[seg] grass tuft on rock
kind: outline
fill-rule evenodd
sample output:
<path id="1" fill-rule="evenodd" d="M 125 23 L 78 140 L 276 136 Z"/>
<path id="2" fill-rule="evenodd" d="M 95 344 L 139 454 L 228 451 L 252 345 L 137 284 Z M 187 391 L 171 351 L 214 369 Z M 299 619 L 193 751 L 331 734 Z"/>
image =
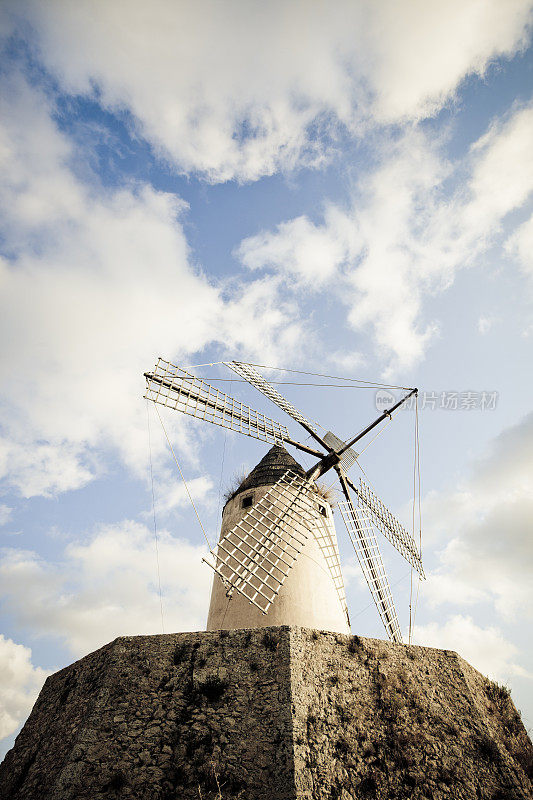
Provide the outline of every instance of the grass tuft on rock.
<path id="1" fill-rule="evenodd" d="M 199 693 L 203 695 L 207 699 L 215 702 L 221 699 L 227 688 L 228 684 L 217 675 L 213 675 L 207 677 L 204 681 L 198 684 L 197 688 Z"/>

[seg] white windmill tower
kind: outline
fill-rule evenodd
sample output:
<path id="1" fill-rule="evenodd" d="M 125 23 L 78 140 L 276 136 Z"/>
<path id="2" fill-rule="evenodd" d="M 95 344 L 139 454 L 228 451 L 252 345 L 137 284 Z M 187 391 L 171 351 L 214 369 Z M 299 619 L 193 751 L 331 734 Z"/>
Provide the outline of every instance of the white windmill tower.
<path id="1" fill-rule="evenodd" d="M 207 630 L 290 625 L 348 633 L 350 628 L 332 509 L 327 499 L 313 491 L 300 493 L 297 488 L 306 475 L 304 470 L 284 448 L 275 444 L 230 497 L 224 506 L 215 577 L 213 583 Z M 233 573 L 242 566 L 248 566 L 249 559 L 258 564 L 255 573 L 240 584 L 240 592 L 232 590 Z M 261 547 L 263 551 L 259 559 L 254 555 Z"/>
<path id="2" fill-rule="evenodd" d="M 414 388 L 346 444 L 330 431 L 323 435 L 251 365 L 234 361 L 225 363 L 229 368 L 265 395 L 311 435 L 324 452 L 303 444 L 291 436 L 287 428 L 167 361 L 159 359 L 153 371 L 145 374 L 147 386 L 145 397 L 152 401 L 262 441 L 275 445 L 240 486 L 225 506 L 220 538 L 210 564 L 215 574 L 207 629 L 257 627 L 268 625 L 293 625 L 344 632 L 350 629 L 332 510 L 326 500 L 318 495 L 315 481 L 332 468 L 336 471 L 345 500 L 339 508 L 360 565 L 388 636 L 394 642 L 402 641 L 397 615 L 375 532 L 380 531 L 424 579 L 420 553 L 413 538 L 363 481 L 357 487 L 346 472 L 358 457 L 352 447 L 418 391 Z M 317 463 L 306 472 L 283 448 L 286 443 L 317 458 Z M 353 503 L 350 491 L 357 497 L 357 504 Z"/>

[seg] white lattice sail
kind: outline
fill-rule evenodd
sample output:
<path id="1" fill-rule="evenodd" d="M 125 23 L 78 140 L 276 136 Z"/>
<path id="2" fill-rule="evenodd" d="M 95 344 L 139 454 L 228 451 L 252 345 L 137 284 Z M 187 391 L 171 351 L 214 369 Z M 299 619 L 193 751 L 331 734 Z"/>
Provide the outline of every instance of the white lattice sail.
<path id="1" fill-rule="evenodd" d="M 358 506 L 367 510 L 371 517 L 374 524 L 408 562 L 417 570 L 421 577 L 425 580 L 425 575 L 422 564 L 420 554 L 412 536 L 401 524 L 361 478 L 358 493 Z"/>
<path id="2" fill-rule="evenodd" d="M 252 365 L 242 362 L 232 361 L 225 364 L 270 399 L 296 421 L 315 433 L 319 433 L 317 426 L 312 423 L 271 385 Z M 346 443 L 329 430 L 322 438 L 326 445 L 336 451 L 342 448 Z M 357 459 L 357 453 L 350 448 L 344 453 L 340 463 L 347 471 Z"/>
<path id="3" fill-rule="evenodd" d="M 402 640 L 401 632 L 387 576 L 370 517 L 363 509 L 354 507 L 351 501 L 339 502 L 339 508 L 368 586 L 390 640 L 401 644 Z"/>
<path id="4" fill-rule="evenodd" d="M 146 381 L 146 398 L 167 407 L 178 410 L 189 415 L 268 443 L 282 445 L 289 437 L 288 429 L 279 423 L 215 388 L 209 384 L 173 364 L 160 358 L 152 373 L 145 373 Z"/>
<path id="5" fill-rule="evenodd" d="M 349 626 L 350 624 L 344 582 L 342 574 L 337 538 L 331 516 L 325 517 L 320 514 L 314 529 L 314 534 L 323 556 L 325 560 L 335 588 L 340 604 Z"/>
<path id="6" fill-rule="evenodd" d="M 266 493 L 219 542 L 214 554 L 215 564 L 209 564 L 220 576 L 228 588 L 237 590 L 265 614 L 274 600 L 306 542 L 311 527 L 319 515 L 313 500 L 309 482 L 291 470 L 287 470 L 283 475 Z"/>
<path id="7" fill-rule="evenodd" d="M 317 428 L 297 409 L 287 400 L 269 383 L 264 378 L 252 365 L 242 362 L 232 361 L 230 362 L 225 362 L 230 369 L 243 378 L 271 400 L 296 421 L 308 428 L 318 432 Z"/>

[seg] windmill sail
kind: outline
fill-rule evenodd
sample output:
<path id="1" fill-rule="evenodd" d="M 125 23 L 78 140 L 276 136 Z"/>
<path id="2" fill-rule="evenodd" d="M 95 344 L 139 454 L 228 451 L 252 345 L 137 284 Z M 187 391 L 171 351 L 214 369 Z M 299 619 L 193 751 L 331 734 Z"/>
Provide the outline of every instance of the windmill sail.
<path id="1" fill-rule="evenodd" d="M 275 598 L 304 546 L 309 534 L 310 523 L 319 516 L 312 499 L 308 481 L 291 470 L 287 470 L 282 476 L 236 525 L 221 538 L 214 553 L 215 564 L 209 564 L 220 576 L 229 589 L 236 589 L 265 614 Z"/>
<path id="2" fill-rule="evenodd" d="M 401 632 L 388 580 L 377 541 L 372 528 L 372 524 L 368 514 L 362 509 L 354 507 L 350 499 L 339 503 L 339 508 L 365 578 L 389 638 L 394 642 L 401 643 L 402 639 Z"/>
<path id="3" fill-rule="evenodd" d="M 289 437 L 288 429 L 271 418 L 267 417 L 182 369 L 160 358 L 152 373 L 145 373 L 146 381 L 146 398 L 167 407 L 178 410 L 189 415 L 268 443 L 282 445 Z"/>
<path id="4" fill-rule="evenodd" d="M 336 451 L 343 447 L 345 443 L 329 430 L 324 436 L 318 433 L 318 428 L 314 425 L 270 384 L 252 365 L 242 362 L 231 361 L 233 362 L 225 362 L 227 366 L 256 388 L 307 430 L 316 434 L 318 438 L 330 448 Z M 351 448 L 344 453 L 340 463 L 347 470 L 356 461 L 357 455 Z"/>
<path id="5" fill-rule="evenodd" d="M 272 385 L 268 383 L 258 371 L 252 365 L 242 362 L 232 361 L 230 362 L 225 362 L 230 369 L 243 378 L 267 397 L 290 416 L 297 422 L 304 426 L 307 430 L 311 430 L 318 434 L 317 428 L 297 409 L 276 390 Z"/>
<path id="6" fill-rule="evenodd" d="M 416 545 L 412 536 L 401 524 L 361 478 L 358 493 L 358 505 L 369 513 L 374 524 L 399 552 L 420 574 L 421 578 L 425 579 L 421 558 Z"/>
<path id="7" fill-rule="evenodd" d="M 320 513 L 319 518 L 319 523 L 315 530 L 315 537 L 323 555 L 333 582 L 340 604 L 349 627 L 350 623 L 344 583 L 341 569 L 339 552 L 337 538 L 331 516 L 323 517 Z"/>

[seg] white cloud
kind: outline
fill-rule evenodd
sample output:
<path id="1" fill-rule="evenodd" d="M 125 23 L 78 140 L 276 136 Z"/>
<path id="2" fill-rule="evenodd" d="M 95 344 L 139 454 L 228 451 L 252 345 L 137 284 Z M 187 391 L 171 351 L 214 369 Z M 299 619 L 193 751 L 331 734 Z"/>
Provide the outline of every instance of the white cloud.
<path id="1" fill-rule="evenodd" d="M 330 360 L 332 364 L 343 372 L 350 374 L 354 374 L 354 371 L 365 365 L 365 358 L 362 353 L 355 351 L 337 351 L 330 354 Z"/>
<path id="2" fill-rule="evenodd" d="M 34 667 L 31 660 L 31 649 L 16 643 L 0 634 L 0 740 L 14 732 L 30 711 L 34 703 L 48 673 L 39 667 Z"/>
<path id="3" fill-rule="evenodd" d="M 314 340 L 311 331 L 303 327 L 298 306 L 292 298 L 288 298 L 282 281 L 276 276 L 267 276 L 250 283 L 239 282 L 233 287 L 233 293 L 227 300 L 224 307 L 223 328 L 219 337 L 225 344 L 229 352 L 242 355 L 242 360 L 252 360 L 251 356 L 260 355 L 263 363 L 281 363 L 288 360 L 289 355 L 293 359 L 305 358 L 306 347 L 312 347 Z"/>
<path id="4" fill-rule="evenodd" d="M 175 509 L 186 506 L 190 503 L 189 494 L 196 503 L 200 502 L 204 505 L 208 503 L 213 504 L 214 500 L 212 496 L 213 488 L 213 483 L 211 479 L 205 476 L 201 476 L 193 479 L 187 479 L 187 488 L 177 475 L 169 472 L 167 475 L 159 475 L 158 480 L 158 486 L 156 500 L 156 510 L 157 514 L 165 514 Z"/>
<path id="5" fill-rule="evenodd" d="M 455 615 L 442 624 L 433 622 L 426 625 L 414 626 L 414 641 L 425 646 L 456 650 L 464 659 L 481 672 L 494 680 L 507 682 L 511 676 L 533 677 L 515 661 L 519 653 L 518 648 L 506 639 L 499 629 L 491 626 L 485 628 L 477 625 L 469 616 Z"/>
<path id="6" fill-rule="evenodd" d="M 531 4 L 518 2 L 504 4 L 496 2 L 479 3 L 454 0 L 445 3 L 420 0 L 399 4 L 392 1 L 375 5 L 375 26 L 370 35 L 376 55 L 373 63 L 372 78 L 377 90 L 376 112 L 387 121 L 415 118 L 434 114 L 453 93 L 464 77 L 471 73 L 484 74 L 489 63 L 499 54 L 511 55 L 525 41 L 527 21 L 531 21 Z"/>
<path id="7" fill-rule="evenodd" d="M 4 526 L 11 520 L 12 514 L 13 509 L 8 506 L 4 504 L 0 504 L 0 526 Z"/>
<path id="8" fill-rule="evenodd" d="M 358 251 L 360 244 L 354 227 L 340 210 L 330 206 L 326 211 L 324 224 L 317 226 L 303 216 L 279 225 L 275 233 L 264 232 L 243 241 L 235 253 L 248 268 L 254 270 L 269 267 L 279 268 L 292 278 L 296 277 L 308 289 L 321 290 L 326 282 L 334 276 L 338 268 L 347 263 Z"/>
<path id="9" fill-rule="evenodd" d="M 454 490 L 433 495 L 426 499 L 424 512 L 425 526 L 433 538 L 446 536 L 448 541 L 439 556 L 439 565 L 422 589 L 426 598 L 431 604 L 492 602 L 497 612 L 507 620 L 530 618 L 533 607 L 533 588 L 531 582 L 533 567 L 533 547 L 531 539 L 531 520 L 533 516 L 533 468 L 530 455 L 533 444 L 533 415 L 529 415 L 520 423 L 502 433 L 493 443 L 486 456 L 474 465 L 471 477 Z"/>
<path id="10" fill-rule="evenodd" d="M 142 0 L 116 0 L 112 3 L 86 1 L 41 3 L 30 0 L 11 4 L 13 16 L 24 15 L 36 29 L 42 58 L 68 91 L 94 96 L 108 108 L 132 111 L 140 133 L 181 170 L 201 172 L 208 180 L 250 180 L 301 164 L 319 164 L 331 148 L 339 124 L 353 134 L 369 124 L 416 120 L 436 113 L 451 98 L 466 75 L 483 75 L 492 59 L 514 55 L 526 42 L 532 5 L 528 0 L 486 0 L 451 0 L 447 3 L 405 0 L 376 3 L 343 1 L 334 4 L 269 2 L 176 2 L 153 0 L 148 16 Z"/>
<path id="11" fill-rule="evenodd" d="M 386 375 L 412 368 L 423 356 L 430 341 L 440 330 L 437 321 L 424 321 L 423 300 L 450 287 L 458 270 L 477 263 L 476 259 L 498 240 L 505 217 L 526 202 L 533 189 L 533 158 L 529 144 L 533 121 L 533 107 L 515 108 L 512 114 L 492 125 L 462 161 L 453 164 L 441 156 L 442 143 L 417 129 L 408 131 L 394 142 L 383 143 L 379 166 L 360 177 L 350 210 L 328 207 L 322 224 L 313 224 L 305 216 L 281 224 L 273 231 L 246 238 L 237 251 L 244 264 L 253 269 L 271 269 L 284 276 L 290 289 L 301 286 L 323 289 L 325 284 L 348 308 L 348 323 L 357 331 L 371 329 L 377 349 L 391 361 Z M 459 184 L 457 189 L 448 190 L 453 181 Z M 498 190 L 503 181 L 506 189 Z"/>
<path id="12" fill-rule="evenodd" d="M 361 203 L 349 211 L 328 205 L 321 225 L 300 217 L 242 243 L 239 254 L 253 271 L 264 265 L 281 273 L 215 287 L 193 265 L 181 223 L 187 206 L 175 196 L 138 184 L 119 189 L 104 189 L 93 176 L 84 184 L 71 168 L 79 154 L 55 125 L 51 101 L 17 75 L 5 78 L 0 129 L 0 201 L 4 210 L 5 258 L 0 260 L 2 368 L 11 378 L 5 385 L 3 410 L 10 427 L 0 431 L 0 476 L 24 496 L 55 494 L 82 486 L 104 471 L 106 448 L 113 448 L 136 473 L 147 475 L 146 430 L 142 374 L 159 352 L 177 360 L 216 341 L 237 356 L 274 363 L 290 353 L 303 355 L 312 342 L 302 329 L 295 295 L 288 294 L 285 283 L 332 290 L 348 303 L 349 322 L 356 330 L 373 327 L 377 347 L 392 358 L 395 368 L 406 368 L 420 359 L 438 326 L 421 320 L 422 294 L 449 285 L 457 268 L 472 259 L 506 207 L 523 201 L 530 178 L 525 142 L 532 109 L 519 109 L 508 122 L 494 125 L 472 152 L 470 197 L 440 202 L 441 185 L 453 168 L 441 159 L 438 146 L 414 130 L 385 152 L 380 167 L 361 181 Z M 24 6 L 53 39 L 52 22 L 61 11 L 65 23 L 59 35 L 69 42 L 57 57 L 66 60 L 58 69 L 72 88 L 87 89 L 94 59 L 104 59 L 96 70 L 106 97 L 118 73 L 105 71 L 105 58 L 117 57 L 107 38 L 117 20 L 108 5 L 79 5 Z M 197 466 L 198 452 L 190 438 L 203 435 L 176 416 L 167 424 L 182 453 Z M 491 170 L 516 177 L 517 184 L 496 207 L 489 191 Z M 136 73 L 142 58 L 129 64 L 120 84 L 130 99 L 138 96 L 127 80 L 145 80 Z M 159 5 L 148 23 L 158 26 L 175 8 Z M 134 36 L 139 7 L 132 6 L 124 47 Z M 74 47 L 82 20 L 86 39 Z M 240 168 L 223 166 L 195 166 L 208 171 Z M 500 46 L 487 41 L 481 49 L 489 54 Z M 466 232 L 459 222 L 470 214 L 471 229 Z M 156 442 L 154 459 L 162 459 L 162 447 Z M 195 25 L 193 10 L 188 10 L 186 24 Z M 154 45 L 148 35 L 141 40 L 150 50 Z M 232 73 L 219 79 L 230 87 Z M 516 38 L 522 28 L 515 12 Z M 519 170 L 512 158 L 523 160 Z"/>
<path id="13" fill-rule="evenodd" d="M 131 521 L 125 521 L 120 524 L 100 526 L 86 542 L 69 544 L 58 561 L 49 563 L 32 552 L 5 548 L 0 566 L 5 611 L 14 617 L 18 625 L 34 637 L 44 637 L 61 641 L 75 657 L 82 656 L 118 636 L 161 633 L 161 621 L 154 533 L 145 526 Z M 160 530 L 158 546 L 165 631 L 204 629 L 212 573 L 201 561 L 207 549 L 173 537 L 165 530 Z"/>
<path id="14" fill-rule="evenodd" d="M 0 439 L 0 477 L 17 489 L 25 497 L 40 495 L 48 496 L 80 487 L 91 481 L 97 472 L 84 464 L 83 446 L 59 440 L 54 441 L 55 437 L 51 435 L 52 443 L 37 444 L 37 432 L 32 436 L 31 432 L 16 434 L 12 427 L 5 438 Z"/>
<path id="15" fill-rule="evenodd" d="M 0 439 L 0 474 L 25 496 L 57 493 L 82 486 L 103 470 L 105 448 L 115 448 L 129 467 L 147 475 L 147 437 L 143 371 L 151 368 L 157 354 L 177 359 L 217 341 L 234 351 L 274 359 L 303 340 L 296 307 L 279 298 L 279 280 L 265 279 L 228 287 L 225 295 L 193 266 L 180 220 L 187 208 L 179 198 L 141 184 L 114 190 L 80 182 L 69 167 L 76 154 L 52 120 L 53 108 L 46 96 L 17 76 L 6 79 L 0 127 L 0 202 L 4 210 L 3 232 L 10 258 L 0 259 L 0 330 L 2 371 L 11 378 L 4 385 L 4 429 Z M 185 447 L 186 422 L 175 417 L 167 423 L 180 448 L 192 462 L 198 457 L 194 447 Z M 161 458 L 162 440 L 155 438 L 155 458 Z"/>
<path id="16" fill-rule="evenodd" d="M 505 243 L 505 248 L 508 253 L 516 259 L 525 275 L 533 280 L 533 214 L 529 219 L 518 227 Z"/>
<path id="17" fill-rule="evenodd" d="M 511 115 L 495 121 L 484 136 L 477 141 L 472 148 L 474 168 L 469 183 L 471 199 L 464 209 L 466 216 L 464 223 L 466 229 L 478 229 L 487 235 L 488 222 L 493 221 L 497 224 L 511 211 L 523 205 L 533 189 L 533 157 L 530 146 L 533 127 L 533 106 L 515 109 Z"/>
<path id="18" fill-rule="evenodd" d="M 478 320 L 477 326 L 478 332 L 482 335 L 486 335 L 492 328 L 495 321 L 494 318 L 485 316 L 480 316 Z"/>

